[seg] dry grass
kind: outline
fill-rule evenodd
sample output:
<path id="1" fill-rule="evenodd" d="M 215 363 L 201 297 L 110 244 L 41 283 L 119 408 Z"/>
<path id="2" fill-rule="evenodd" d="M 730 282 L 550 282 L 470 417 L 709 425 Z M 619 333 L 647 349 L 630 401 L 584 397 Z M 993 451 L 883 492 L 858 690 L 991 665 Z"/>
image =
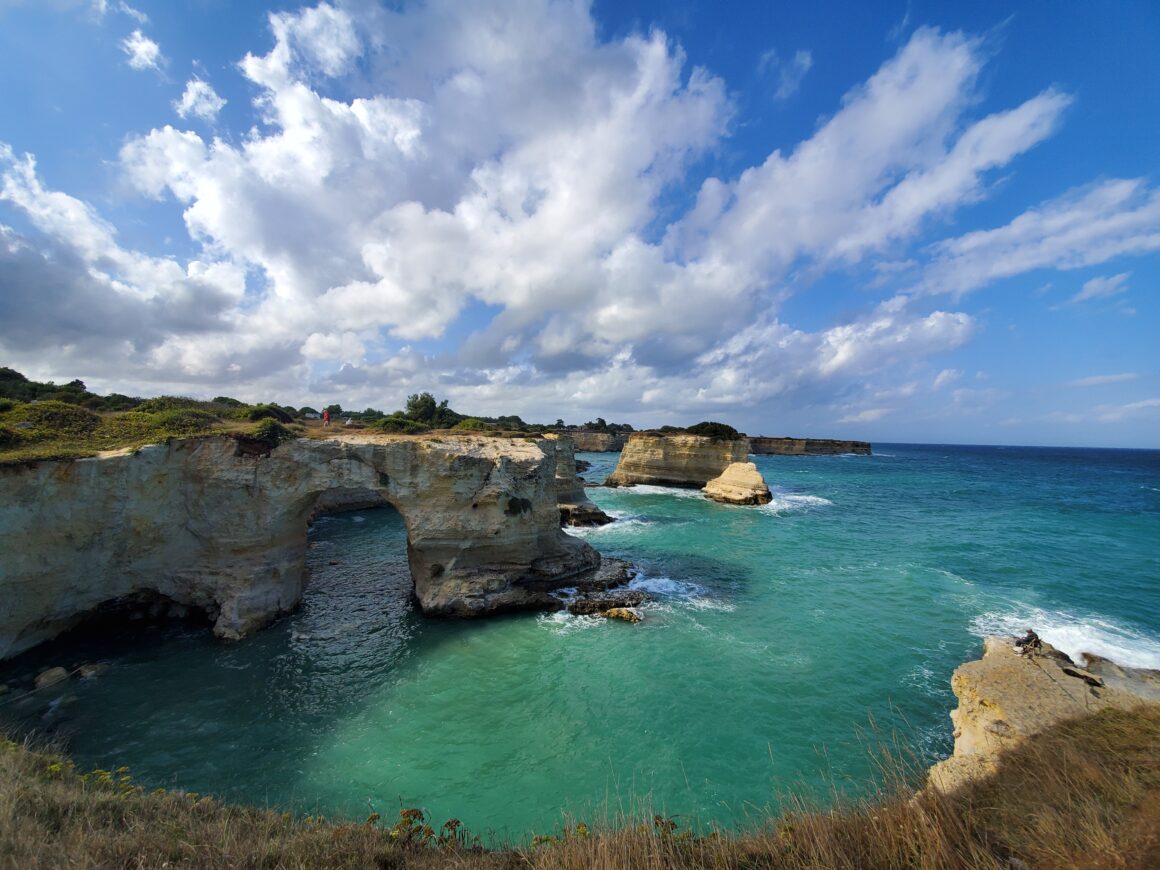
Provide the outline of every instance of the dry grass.
<path id="1" fill-rule="evenodd" d="M 0 867 L 235 867 L 244 868 L 353 867 L 668 868 L 1006 868 L 1160 868 L 1160 706 L 1128 712 L 1110 711 L 1056 727 L 1006 756 L 995 777 L 951 796 L 924 793 L 915 799 L 905 771 L 890 757 L 885 766 L 891 776 L 876 796 L 823 811 L 790 800 L 791 810 L 748 833 L 695 836 L 663 818 L 594 832 L 579 824 L 530 845 L 489 851 L 473 848 L 463 832 L 433 831 L 414 813 L 389 828 L 378 822 L 332 823 L 317 819 L 295 819 L 271 811 L 223 805 L 211 799 L 171 792 L 142 793 L 118 772 L 78 776 L 64 759 L 7 743 L 0 750 Z"/>

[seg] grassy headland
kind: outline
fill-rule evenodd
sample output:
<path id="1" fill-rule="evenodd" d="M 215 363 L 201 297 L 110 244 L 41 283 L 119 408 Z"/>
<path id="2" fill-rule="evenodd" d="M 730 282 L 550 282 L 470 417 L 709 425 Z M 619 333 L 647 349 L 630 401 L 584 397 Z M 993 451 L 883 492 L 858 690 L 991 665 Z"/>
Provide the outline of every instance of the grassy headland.
<path id="1" fill-rule="evenodd" d="M 146 792 L 134 785 L 126 770 L 79 773 L 65 757 L 7 741 L 0 743 L 0 866 L 27 868 L 183 867 L 282 868 L 345 867 L 592 868 L 1006 868 L 1146 868 L 1160 866 L 1160 706 L 1147 706 L 1128 712 L 1113 710 L 1056 725 L 1003 756 L 997 775 L 949 795 L 912 792 L 918 774 L 908 776 L 894 757 L 885 759 L 886 783 L 874 796 L 820 811 L 790 797 L 782 801 L 792 809 L 748 832 L 697 836 L 662 817 L 599 828 L 575 823 L 525 845 L 483 847 L 453 819 L 440 826 L 417 810 L 403 810 L 396 821 L 372 817 L 353 823 L 294 817 L 271 810 L 227 805 L 212 798 L 173 791 Z"/>

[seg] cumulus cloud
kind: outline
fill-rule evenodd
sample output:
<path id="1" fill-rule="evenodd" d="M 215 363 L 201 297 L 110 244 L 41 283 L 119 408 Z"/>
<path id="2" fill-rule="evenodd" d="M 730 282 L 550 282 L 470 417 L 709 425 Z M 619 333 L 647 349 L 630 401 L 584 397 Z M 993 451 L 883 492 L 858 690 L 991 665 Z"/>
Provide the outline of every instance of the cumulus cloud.
<path id="1" fill-rule="evenodd" d="M 1111 182 L 1047 205 L 1011 225 L 894 257 L 938 219 L 987 195 L 990 175 L 1047 138 L 1060 125 L 1072 98 L 1051 87 L 1013 107 L 979 117 L 977 87 L 988 51 L 978 39 L 928 28 L 918 30 L 866 82 L 855 84 L 809 138 L 731 177 L 693 178 L 689 170 L 726 141 L 735 112 L 725 81 L 689 64 L 679 47 L 660 32 L 604 41 L 585 4 L 433 1 L 396 10 L 377 4 L 321 5 L 270 15 L 271 49 L 242 57 L 237 68 L 253 89 L 254 126 L 245 136 L 206 136 L 164 125 L 127 138 L 119 156 L 126 178 L 143 196 L 176 205 L 199 252 L 186 263 L 122 249 L 115 229 L 89 205 L 40 183 L 32 160 L 7 156 L 4 195 L 45 237 L 41 261 L 89 305 L 127 304 L 147 326 L 137 359 L 171 379 L 305 390 L 307 385 L 349 389 L 354 402 L 442 382 L 451 398 L 476 411 L 584 409 L 692 413 L 768 402 L 824 403 L 849 420 L 884 410 L 891 400 L 851 401 L 869 375 L 899 370 L 965 344 L 977 331 L 976 319 L 917 293 L 877 304 L 818 330 L 799 330 L 780 315 L 780 303 L 793 292 L 811 292 L 807 277 L 872 261 L 882 275 L 920 274 L 930 293 L 974 289 L 1003 271 L 1070 262 L 1052 233 L 1078 210 L 1108 218 L 1094 245 L 1140 251 L 1155 196 L 1143 182 Z M 209 84 L 193 78 L 174 108 L 182 116 L 214 120 L 223 102 Z M 178 330 L 182 297 L 207 299 L 200 327 Z M 804 76 L 813 58 L 800 51 L 776 70 Z M 672 212 L 670 194 L 692 187 L 697 195 L 688 210 Z M 1016 258 L 1035 238 L 1058 254 Z M 466 335 L 454 345 L 420 351 L 450 334 Z M 14 236 L 17 253 L 38 242 Z"/>
<path id="2" fill-rule="evenodd" d="M 191 115 L 210 122 L 214 121 L 227 101 L 219 96 L 210 84 L 197 78 L 188 81 L 182 96 L 180 100 L 174 102 L 174 108 L 180 117 L 187 118 Z"/>
<path id="3" fill-rule="evenodd" d="M 1102 405 L 1097 409 L 1098 419 L 1103 422 L 1119 422 L 1125 419 L 1147 415 L 1152 416 L 1160 416 L 1160 398 L 1150 398 L 1118 405 Z"/>
<path id="4" fill-rule="evenodd" d="M 121 46 L 128 59 L 128 63 L 131 68 L 139 70 L 154 69 L 159 69 L 164 60 L 160 47 L 156 42 L 145 36 L 140 29 L 136 29 L 121 42 Z"/>

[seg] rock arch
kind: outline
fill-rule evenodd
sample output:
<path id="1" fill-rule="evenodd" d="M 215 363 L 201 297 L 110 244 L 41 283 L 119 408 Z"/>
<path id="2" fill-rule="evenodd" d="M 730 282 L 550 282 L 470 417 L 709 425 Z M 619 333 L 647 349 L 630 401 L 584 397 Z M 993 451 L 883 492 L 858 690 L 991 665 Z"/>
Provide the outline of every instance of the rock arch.
<path id="1" fill-rule="evenodd" d="M 471 617 L 501 610 L 551 606 L 549 592 L 597 569 L 601 558 L 590 546 L 561 532 L 555 477 L 555 446 L 547 441 L 470 436 L 411 438 L 345 433 L 332 440 L 297 439 L 261 457 L 239 454 L 231 437 L 188 439 L 97 458 L 0 469 L 0 602 L 0 658 L 11 656 L 59 633 L 100 602 L 148 590 L 217 614 L 213 631 L 224 638 L 239 638 L 296 606 L 303 590 L 307 522 L 320 497 L 336 489 L 377 492 L 401 514 L 407 530 L 407 551 L 416 598 L 424 613 Z"/>

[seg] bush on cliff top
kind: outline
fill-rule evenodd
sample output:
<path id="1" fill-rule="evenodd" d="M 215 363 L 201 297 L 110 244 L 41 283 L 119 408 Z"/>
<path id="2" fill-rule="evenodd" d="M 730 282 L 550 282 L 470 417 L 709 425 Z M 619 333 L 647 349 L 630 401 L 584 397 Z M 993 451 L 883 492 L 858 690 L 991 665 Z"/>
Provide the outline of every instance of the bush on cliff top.
<path id="1" fill-rule="evenodd" d="M 742 437 L 740 433 L 734 427 L 718 422 L 708 421 L 704 421 L 687 428 L 685 431 L 693 435 L 710 437 L 716 439 L 726 439 L 730 440 Z"/>

